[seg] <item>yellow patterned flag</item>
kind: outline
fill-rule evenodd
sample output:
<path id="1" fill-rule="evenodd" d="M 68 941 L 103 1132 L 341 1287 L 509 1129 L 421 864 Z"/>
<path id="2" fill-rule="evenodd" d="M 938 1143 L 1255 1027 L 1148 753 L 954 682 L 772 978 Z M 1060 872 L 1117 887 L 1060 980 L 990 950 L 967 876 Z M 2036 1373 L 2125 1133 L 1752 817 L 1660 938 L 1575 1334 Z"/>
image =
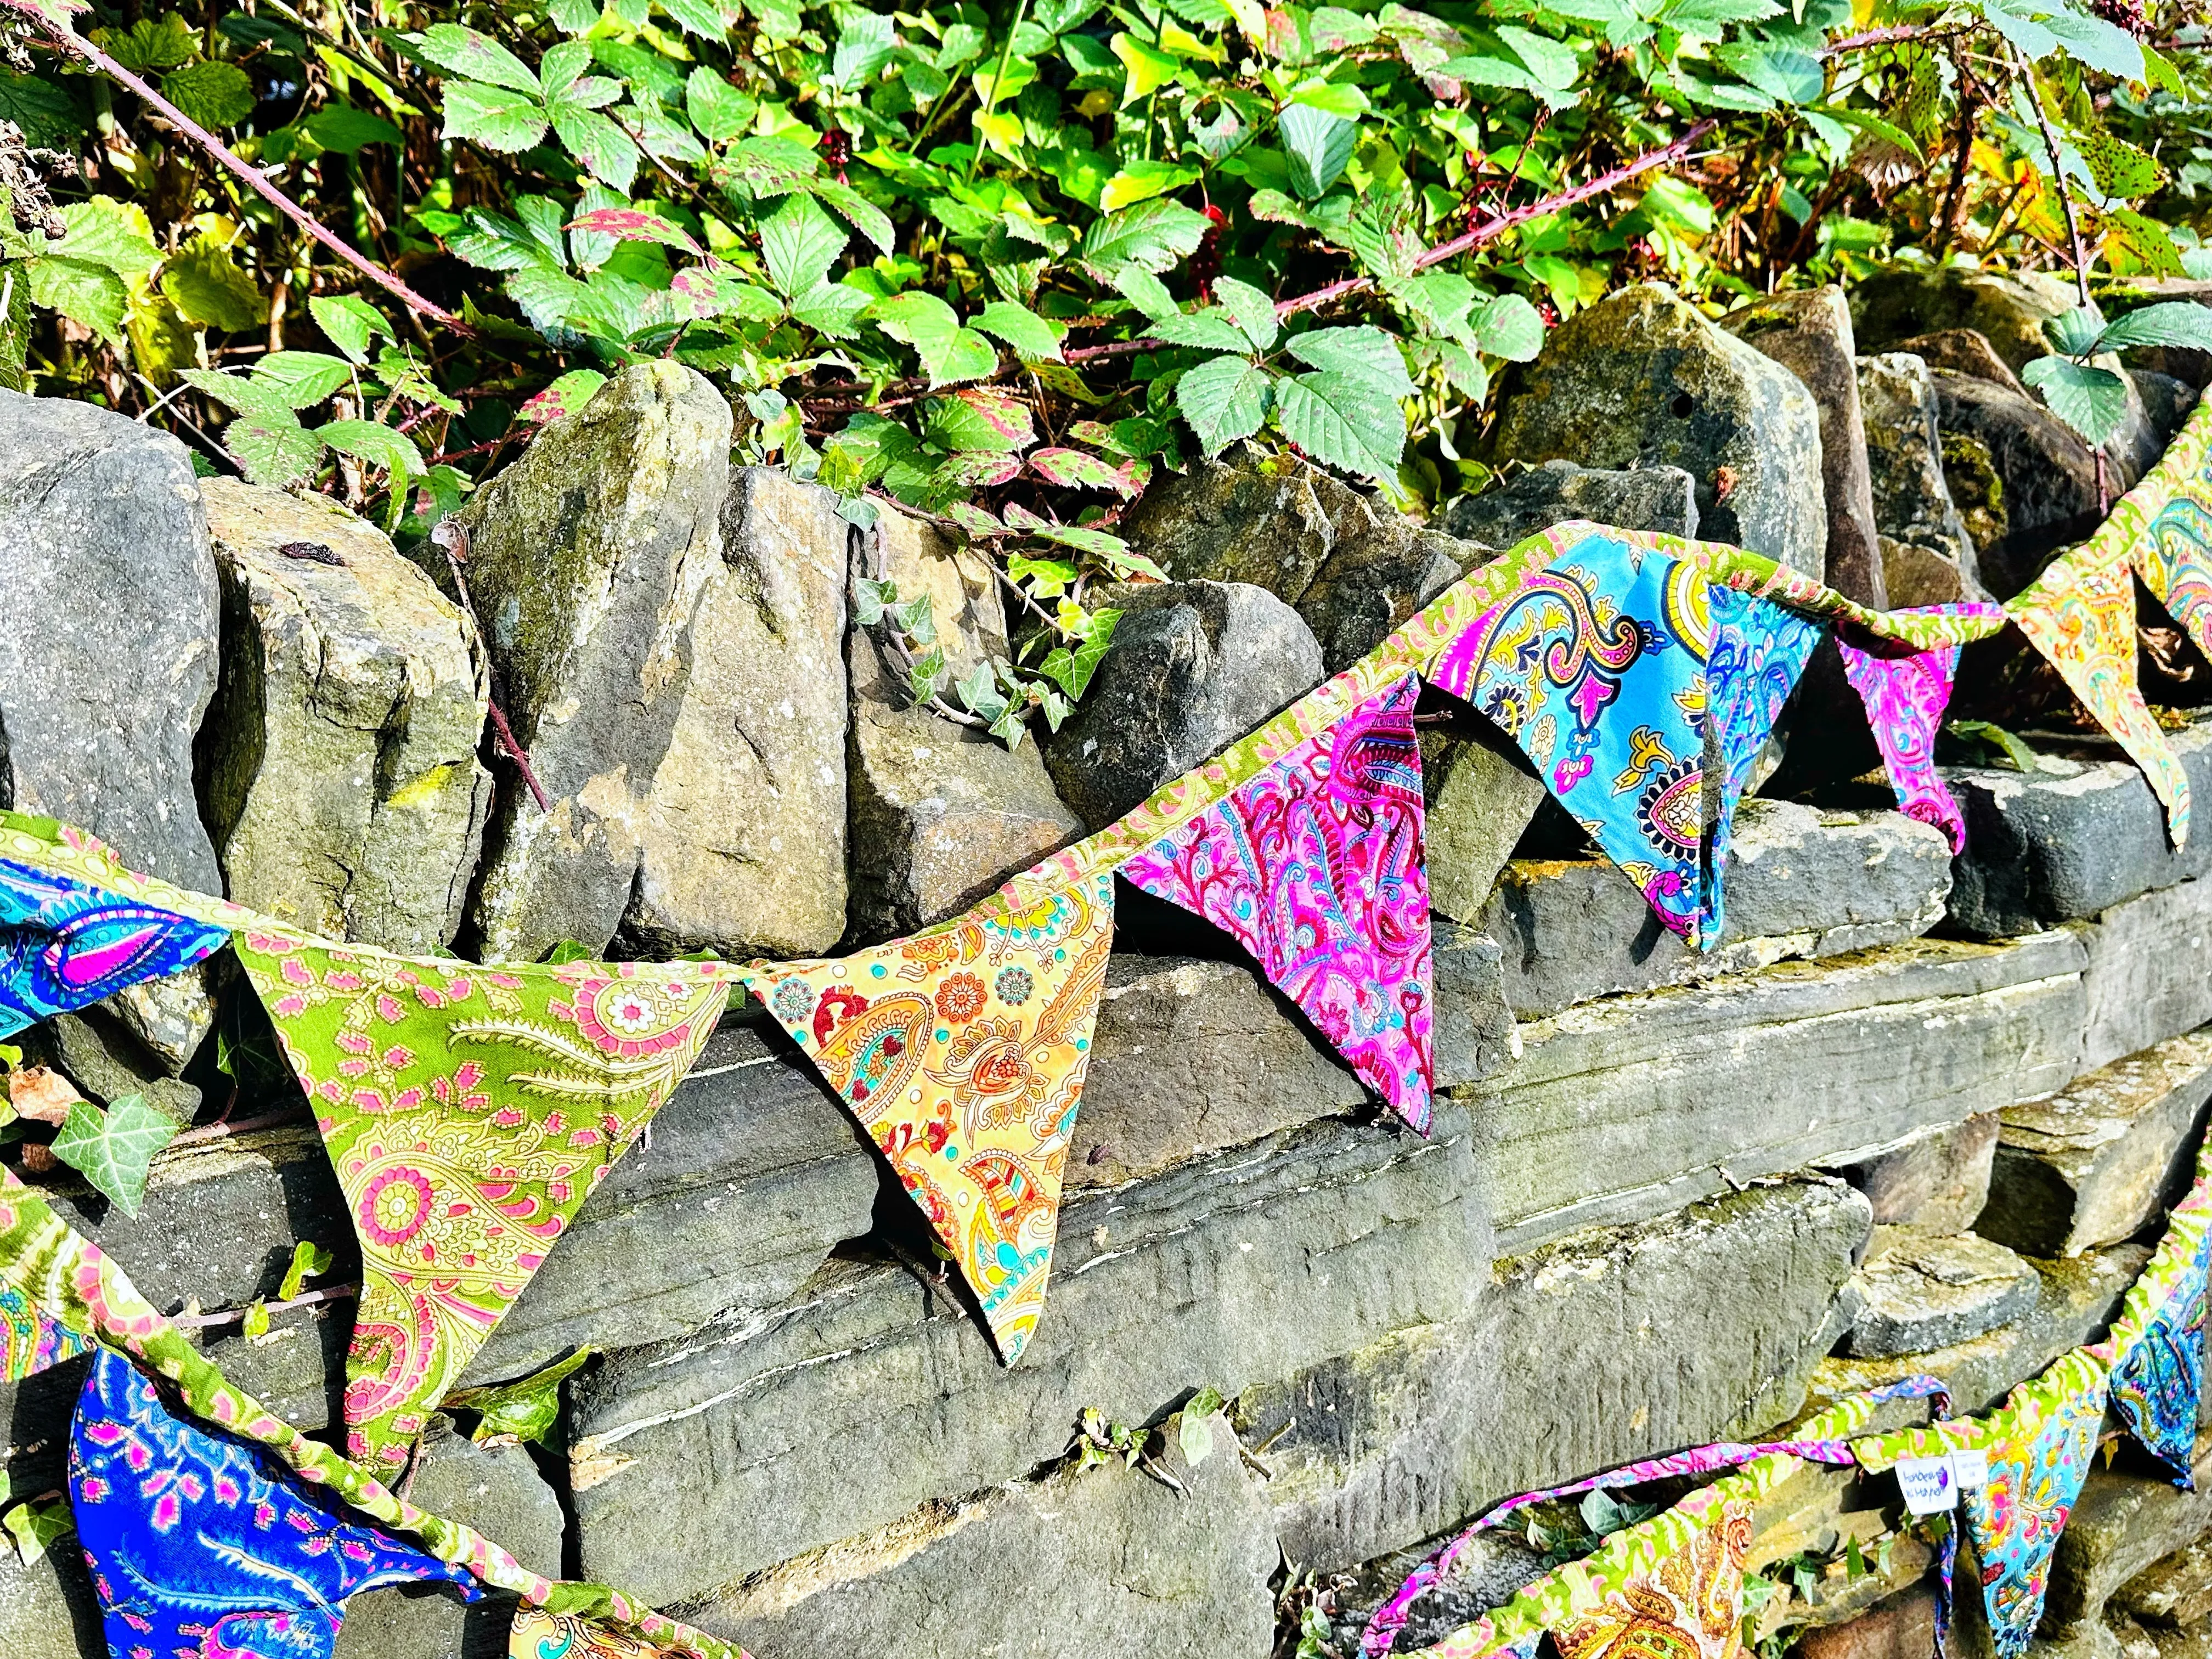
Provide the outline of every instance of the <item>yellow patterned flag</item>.
<path id="1" fill-rule="evenodd" d="M 574 1614 L 551 1613 L 526 1605 L 517 1608 L 510 1632 L 509 1659 L 665 1659 L 672 1651 L 641 1638 Z"/>
<path id="2" fill-rule="evenodd" d="M 873 1138 L 973 1290 L 1005 1362 L 1012 1364 L 1031 1336 L 1042 1308 L 1057 1222 L 1066 1152 L 1087 1066 L 1113 933 L 1113 876 L 1100 871 L 1035 897 L 994 896 L 960 918 L 923 933 L 840 958 L 750 964 L 742 975 Z"/>

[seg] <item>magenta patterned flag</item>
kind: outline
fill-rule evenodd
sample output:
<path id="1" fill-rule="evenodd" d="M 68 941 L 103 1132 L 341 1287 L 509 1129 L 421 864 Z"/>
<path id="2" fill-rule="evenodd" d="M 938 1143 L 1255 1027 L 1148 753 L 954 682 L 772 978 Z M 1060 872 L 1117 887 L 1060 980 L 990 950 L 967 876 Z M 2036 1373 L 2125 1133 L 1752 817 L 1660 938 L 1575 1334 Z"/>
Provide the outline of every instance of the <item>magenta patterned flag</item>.
<path id="1" fill-rule="evenodd" d="M 1883 656 L 1852 645 L 1839 630 L 1837 641 L 1847 678 L 1861 699 L 1891 782 L 1904 815 L 1943 830 L 1954 854 L 1963 850 L 1966 833 L 1961 810 L 1935 767 L 1933 749 L 1953 689 L 1960 647 L 1955 644 L 1904 655 Z M 1997 607 L 1959 603 L 1901 612 L 1898 615 L 1967 616 L 1994 611 Z"/>
<path id="2" fill-rule="evenodd" d="M 1425 860 L 1422 777 L 1413 715 L 1420 683 L 1411 675 L 1285 755 L 1218 804 L 1126 862 L 1121 873 L 1142 890 L 1187 908 L 1234 937 L 1319 1028 L 1362 1079 L 1415 1129 L 1428 1131 L 1432 1090 L 1431 931 Z"/>

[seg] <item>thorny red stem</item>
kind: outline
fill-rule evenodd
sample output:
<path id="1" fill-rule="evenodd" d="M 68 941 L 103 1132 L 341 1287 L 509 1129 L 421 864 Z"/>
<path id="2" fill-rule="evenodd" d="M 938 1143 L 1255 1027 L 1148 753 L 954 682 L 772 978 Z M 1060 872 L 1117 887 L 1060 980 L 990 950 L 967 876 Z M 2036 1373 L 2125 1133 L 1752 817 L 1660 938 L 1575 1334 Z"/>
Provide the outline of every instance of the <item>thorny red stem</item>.
<path id="1" fill-rule="evenodd" d="M 414 310 L 469 337 L 474 337 L 474 330 L 324 228 L 255 168 L 236 155 L 216 137 L 191 119 L 142 79 L 94 45 L 44 15 L 32 0 L 0 0 L 0 3 L 35 22 L 52 42 L 123 84 L 171 122 L 182 133 L 319 242 Z"/>
<path id="2" fill-rule="evenodd" d="M 359 1295 L 359 1284 L 347 1284 L 303 1293 L 295 1298 L 263 1304 L 267 1312 L 273 1314 L 350 1298 Z M 204 1313 L 172 1316 L 170 1322 L 183 1328 L 204 1328 L 242 1322 L 250 1309 L 240 1308 Z"/>
<path id="3" fill-rule="evenodd" d="M 227 1119 L 181 1132 L 169 1142 L 170 1148 L 207 1142 L 250 1133 L 261 1129 L 312 1121 L 312 1112 L 297 1108 L 289 1108 L 241 1120 Z"/>
<path id="4" fill-rule="evenodd" d="M 487 700 L 487 710 L 489 721 L 501 744 L 516 765 L 529 788 L 541 812 L 550 812 L 550 799 L 534 772 L 526 751 L 515 738 L 505 716 L 495 702 Z"/>

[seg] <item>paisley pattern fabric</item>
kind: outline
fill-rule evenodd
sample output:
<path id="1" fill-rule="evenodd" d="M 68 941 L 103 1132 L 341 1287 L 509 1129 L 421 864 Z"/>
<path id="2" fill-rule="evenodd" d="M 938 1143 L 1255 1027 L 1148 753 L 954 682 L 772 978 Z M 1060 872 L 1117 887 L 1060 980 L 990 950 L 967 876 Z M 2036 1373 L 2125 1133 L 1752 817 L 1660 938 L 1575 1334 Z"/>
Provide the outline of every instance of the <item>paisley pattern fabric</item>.
<path id="1" fill-rule="evenodd" d="M 2143 772 L 2166 809 L 2169 837 L 2177 849 L 2185 843 L 2190 828 L 2191 802 L 2186 775 L 2142 698 L 2136 675 L 2137 643 L 2133 574 L 2124 549 L 2118 557 L 2106 553 L 2104 535 L 2110 520 L 2096 538 L 2052 562 L 2035 584 L 2008 603 L 2007 611 L 2034 647 L 2051 663 L 2076 696 Z"/>
<path id="2" fill-rule="evenodd" d="M 119 1354 L 100 1349 L 81 1394 L 73 1426 L 69 1474 L 76 1524 L 114 1659 L 194 1655 L 208 1659 L 330 1659 L 349 1596 L 380 1585 L 434 1580 L 458 1585 L 469 1601 L 481 1595 L 470 1575 L 379 1528 L 349 1522 L 270 1460 L 233 1440 L 206 1432 L 169 1413 L 152 1383 Z"/>
<path id="3" fill-rule="evenodd" d="M 1717 757 L 1722 789 L 1714 817 L 1711 848 L 1705 875 L 1704 944 L 1717 944 L 1724 928 L 1723 877 L 1731 845 L 1733 812 L 1750 782 L 1751 774 L 1820 638 L 1820 629 L 1798 615 L 1774 604 L 1723 587 L 1708 590 L 1711 625 L 1707 672 L 1709 712 L 1706 728 Z"/>
<path id="4" fill-rule="evenodd" d="M 366 948 L 320 945 L 265 926 L 241 928 L 234 944 L 313 1107 L 359 1236 L 364 1269 L 343 1403 L 351 1455 L 384 1468 L 399 1465 L 426 1419 L 594 1188 L 687 1072 L 724 1009 L 735 969 L 716 963 L 478 966 L 457 961 L 412 961 Z"/>
<path id="5" fill-rule="evenodd" d="M 427 1513 L 393 1494 L 365 1469 L 289 1425 L 224 1376 L 169 1319 L 148 1303 L 113 1261 L 54 1213 L 46 1199 L 0 1167 L 0 1286 L 13 1291 L 71 1333 L 135 1360 L 149 1373 L 173 1385 L 185 1407 L 203 1422 L 265 1449 L 303 1480 L 485 1584 L 511 1591 L 530 1605 L 543 1605 L 562 1589 L 473 1529 Z M 597 1585 L 593 1590 L 602 1622 L 635 1632 L 689 1659 L 745 1659 L 742 1648 L 663 1616 L 618 1589 Z"/>
<path id="6" fill-rule="evenodd" d="M 1860 699 L 1903 815 L 1943 830 L 1954 854 L 1964 850 L 1966 832 L 1962 811 L 1936 767 L 1933 747 L 1952 693 L 1960 647 L 1953 644 L 1900 655 L 1885 655 L 1854 644 L 1840 631 L 1836 637 L 1846 678 Z"/>
<path id="7" fill-rule="evenodd" d="M 748 966 L 743 976 L 870 1133 L 973 1291 L 1002 1358 L 1010 1365 L 1030 1338 L 1042 1309 L 1057 1223 L 1066 1151 L 1080 1097 L 1113 935 L 1113 876 L 1100 872 L 1017 908 L 1000 899 L 927 933 L 842 958 Z"/>
<path id="8" fill-rule="evenodd" d="M 1432 988 L 1420 757 L 1412 719 L 1419 682 L 1410 675 L 1239 787 L 1224 800 L 1123 866 L 1121 875 L 1146 891 L 1182 906 L 1235 938 L 1371 1087 L 1408 1123 L 1425 1133 L 1431 1119 Z"/>
<path id="9" fill-rule="evenodd" d="M 0 1382 L 16 1382 L 88 1351 L 92 1345 L 88 1338 L 57 1322 L 17 1288 L 0 1283 Z"/>
<path id="10" fill-rule="evenodd" d="M 649 1642 L 573 1614 L 552 1614 L 537 1607 L 518 1607 L 510 1633 L 509 1659 L 660 1659 L 666 1650 Z"/>
<path id="11" fill-rule="evenodd" d="M 2124 538 L 2128 556 L 2149 591 L 2203 649 L 2212 650 L 2212 401 L 2202 401 L 2153 471 L 2114 507 L 2114 517 L 2126 520 L 2115 542 Z"/>
<path id="12" fill-rule="evenodd" d="M 0 1037 L 52 1015 L 85 1006 L 137 983 L 188 969 L 220 948 L 228 936 L 226 929 L 18 860 L 0 855 Z"/>
<path id="13" fill-rule="evenodd" d="M 1440 652 L 1430 672 L 1435 684 L 1474 705 L 1522 746 L 1556 798 L 1641 890 L 1664 926 L 1696 944 L 1705 937 L 1703 739 L 1711 622 L 1708 583 L 1695 568 L 1608 532 L 1586 535 L 1544 567 L 1528 572 L 1513 594 L 1472 623 Z"/>
<path id="14" fill-rule="evenodd" d="M 2202 1185 L 2172 1214 L 2164 1239 L 2125 1299 L 2111 1335 L 2112 1403 L 2134 1437 L 2167 1466 L 2177 1486 L 2191 1489 L 2203 1370 L 2208 1273 L 2212 1273 L 2212 1204 Z"/>

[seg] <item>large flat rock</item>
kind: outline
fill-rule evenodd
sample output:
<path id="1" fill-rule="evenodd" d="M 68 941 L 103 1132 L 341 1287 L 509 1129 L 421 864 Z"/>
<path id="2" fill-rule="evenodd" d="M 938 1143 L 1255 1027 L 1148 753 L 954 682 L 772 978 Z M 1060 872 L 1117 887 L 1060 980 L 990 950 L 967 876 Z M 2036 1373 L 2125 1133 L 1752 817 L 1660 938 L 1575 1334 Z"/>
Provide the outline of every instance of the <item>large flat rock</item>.
<path id="1" fill-rule="evenodd" d="M 2193 1177 L 2196 1150 L 2212 1092 L 2212 1027 L 2176 1037 L 2081 1077 L 2054 1096 L 2005 1108 L 1991 1174 L 1989 1203 L 1974 1226 L 1984 1236 L 2037 1256 L 2069 1256 L 2130 1237 L 2180 1195 Z"/>
<path id="2" fill-rule="evenodd" d="M 2000 1131 L 2000 1114 L 1994 1111 L 1967 1119 L 1959 1125 L 1934 1127 L 1871 1157 L 1833 1167 L 1869 1197 L 1877 1225 L 1911 1225 L 1936 1234 L 1961 1233 L 1972 1226 L 1988 1199 L 1992 1163 Z"/>
<path id="3" fill-rule="evenodd" d="M 1608 999 L 1521 1025 L 1522 1058 L 1467 1093 L 1486 1139 L 1479 1167 L 1505 1249 L 1522 1249 L 1580 1227 L 1651 1218 L 1753 1177 L 1818 1164 L 1836 1164 L 2058 1088 L 2075 1075 L 2083 1015 L 2082 949 L 2070 933 L 2055 933 L 2002 945 L 1922 939 L 1828 963 L 1790 963 L 1696 987 Z"/>
<path id="4" fill-rule="evenodd" d="M 1466 1318 L 1421 1324 L 1237 1398 L 1234 1413 L 1248 1443 L 1264 1446 L 1283 1547 L 1294 1561 L 1336 1570 L 1435 1534 L 1499 1498 L 1667 1449 L 1758 1431 L 1791 1414 L 1815 1365 L 1837 1334 L 1829 1313 L 1868 1236 L 1868 1206 L 1841 1182 L 1794 1182 L 1759 1187 L 1631 1228 L 1597 1230 L 1499 1264 L 1491 1289 Z"/>
<path id="5" fill-rule="evenodd" d="M 777 1310 L 710 1327 L 693 1338 L 622 1355 L 573 1389 L 572 1461 L 575 1527 L 584 1577 L 624 1584 L 653 1602 L 694 1597 L 804 1552 L 889 1524 L 925 1502 L 1012 1480 L 1064 1449 L 1084 1407 L 1128 1424 L 1154 1420 L 1206 1383 L 1230 1394 L 1370 1345 L 1394 1330 L 1456 1320 L 1470 1311 L 1489 1279 L 1490 1233 L 1473 1188 L 1467 1115 L 1446 1103 L 1433 1139 L 1332 1121 L 1297 1128 L 1121 1188 L 1078 1196 L 1062 1209 L 1048 1306 L 1018 1365 L 1002 1368 L 970 1312 L 920 1272 L 894 1264 L 834 1263 Z M 687 1548 L 667 1548 L 668 1493 L 679 1481 L 687 1494 Z"/>
<path id="6" fill-rule="evenodd" d="M 1697 953 L 1660 926 L 1635 884 L 1605 860 L 1517 860 L 1507 865 L 1475 921 L 1502 946 L 1505 998 L 1518 1017 L 1537 1018 L 1600 996 L 1698 981 L 1793 959 L 1832 956 L 1918 937 L 1942 919 L 1949 879 L 1948 848 L 1940 832 L 1893 812 L 1821 811 L 1800 804 L 1753 799 L 1740 803 L 1727 874 L 1725 930 L 1717 949 Z"/>
<path id="7" fill-rule="evenodd" d="M 2087 1069 L 2144 1050 L 2212 1020 L 2212 880 L 2198 879 L 2153 891 L 2112 907 L 2089 923 L 2073 925 L 2088 954 L 2084 980 L 2088 1007 L 2082 1064 Z"/>
<path id="8" fill-rule="evenodd" d="M 2104 1468 L 2093 1465 L 2051 1558 L 2045 1611 L 2039 1634 L 2060 1639 L 2100 1617 L 2109 1598 L 2153 1564 L 2195 1543 L 2212 1529 L 2212 1437 L 2199 1435 L 2192 1471 L 2198 1490 L 2179 1490 L 2169 1478 L 2124 1462 Z"/>
<path id="9" fill-rule="evenodd" d="M 1971 1340 L 2027 1316 L 2040 1301 L 2041 1280 L 2035 1270 L 2011 1250 L 1970 1233 L 1950 1235 L 1925 1234 L 1909 1228 L 1879 1227 L 1853 1287 L 1862 1300 L 1846 1347 L 1856 1358 L 1881 1358 L 1925 1352 Z"/>

